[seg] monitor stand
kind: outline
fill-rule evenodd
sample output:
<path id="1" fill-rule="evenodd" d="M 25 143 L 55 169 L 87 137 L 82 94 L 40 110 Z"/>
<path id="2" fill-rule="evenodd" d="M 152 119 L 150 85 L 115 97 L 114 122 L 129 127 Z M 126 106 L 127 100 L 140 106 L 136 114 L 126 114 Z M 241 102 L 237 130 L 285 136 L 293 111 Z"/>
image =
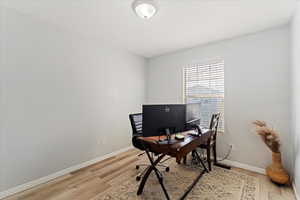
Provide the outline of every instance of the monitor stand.
<path id="1" fill-rule="evenodd" d="M 162 140 L 160 140 L 158 141 L 162 144 L 170 144 L 171 142 L 171 133 L 170 128 L 166 128 L 164 129 L 165 133 L 165 134 L 167 138 Z"/>
<path id="2" fill-rule="evenodd" d="M 197 124 L 191 126 L 193 127 L 191 128 L 195 128 L 197 130 L 197 134 L 199 137 L 202 133 L 201 128 L 200 129 L 199 125 L 195 125 Z"/>
<path id="3" fill-rule="evenodd" d="M 165 130 L 168 142 L 169 145 L 171 140 L 171 135 L 170 130 L 171 129 L 167 128 Z"/>

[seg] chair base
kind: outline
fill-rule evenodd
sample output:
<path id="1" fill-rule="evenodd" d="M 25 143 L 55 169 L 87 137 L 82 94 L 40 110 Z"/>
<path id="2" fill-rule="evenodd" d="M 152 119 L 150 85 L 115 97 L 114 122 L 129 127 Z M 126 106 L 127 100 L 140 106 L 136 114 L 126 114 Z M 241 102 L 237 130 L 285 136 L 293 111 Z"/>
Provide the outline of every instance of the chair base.
<path id="1" fill-rule="evenodd" d="M 140 165 L 136 165 L 136 169 L 138 170 L 141 166 L 146 166 L 146 168 L 136 176 L 136 181 L 140 181 L 142 176 L 143 176 L 150 167 L 151 165 L 142 164 Z M 170 171 L 170 167 L 165 165 L 159 164 L 157 164 L 157 167 L 161 167 L 165 169 L 166 172 L 169 172 Z"/>

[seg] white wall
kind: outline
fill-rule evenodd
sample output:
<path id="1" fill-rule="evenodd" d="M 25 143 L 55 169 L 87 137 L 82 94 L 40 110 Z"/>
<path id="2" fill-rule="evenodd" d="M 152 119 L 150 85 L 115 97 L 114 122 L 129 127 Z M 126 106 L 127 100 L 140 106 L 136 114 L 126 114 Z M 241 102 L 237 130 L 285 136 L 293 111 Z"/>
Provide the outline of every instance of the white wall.
<path id="1" fill-rule="evenodd" d="M 4 51 L 2 32 L 3 34 L 3 27 L 2 25 L 4 21 L 4 11 L 2 7 L 0 5 L 0 66 L 1 66 L 3 66 L 4 62 L 3 57 L 3 49 Z M 3 114 L 4 113 L 0 112 L 0 158 L 3 162 L 4 158 L 4 144 L 3 142 L 4 140 L 2 128 L 2 118 Z M 0 163 L 0 191 L 2 191 L 4 187 L 4 173 Z M 2 88 L 3 86 L 1 78 L 0 80 L 0 108 L 4 107 L 3 106 L 2 103 L 3 105 L 2 96 L 3 98 L 2 92 Z M 1 71 L 1 67 L 0 68 L 0 72 Z M 0 75 L 1 77 L 1 73 Z"/>
<path id="2" fill-rule="evenodd" d="M 95 158 L 131 145 L 131 131 L 128 114 L 132 112 L 139 112 L 145 99 L 144 91 L 145 83 L 145 60 L 140 57 L 107 45 L 103 42 L 91 40 L 65 32 L 53 26 L 9 9 L 2 8 L 1 36 L 2 42 L 2 63 L 0 71 L 1 89 L 1 132 L 3 136 L 1 140 L 2 147 L 1 170 L 5 176 L 1 177 L 2 183 L 0 190 L 5 190 L 12 187 L 50 174 L 66 168 Z"/>
<path id="3" fill-rule="evenodd" d="M 299 125 L 300 119 L 300 79 L 299 81 L 300 73 L 300 36 L 299 38 L 300 30 L 300 3 L 298 3 L 297 9 L 293 20 L 291 24 L 291 30 L 292 38 L 291 42 L 292 46 L 292 71 L 291 69 L 292 79 L 292 106 L 292 138 L 294 142 L 293 147 L 294 153 L 293 151 L 294 171 L 294 179 L 297 190 L 297 192 L 300 192 L 300 147 L 299 149 L 300 143 L 300 123 Z"/>
<path id="4" fill-rule="evenodd" d="M 285 26 L 263 32 L 234 39 L 214 43 L 149 59 L 147 71 L 147 103 L 181 103 L 183 100 L 182 68 L 187 65 L 205 61 L 217 58 L 223 58 L 225 61 L 225 134 L 220 135 L 219 154 L 222 157 L 228 150 L 228 144 L 234 144 L 234 150 L 229 159 L 262 168 L 266 167 L 271 161 L 271 156 L 270 152 L 255 133 L 252 128 L 251 122 L 256 119 L 265 120 L 280 132 L 283 146 L 283 158 L 285 162 L 285 166 L 290 170 L 292 164 L 288 161 L 291 159 L 289 129 L 289 58 L 289 27 Z"/>

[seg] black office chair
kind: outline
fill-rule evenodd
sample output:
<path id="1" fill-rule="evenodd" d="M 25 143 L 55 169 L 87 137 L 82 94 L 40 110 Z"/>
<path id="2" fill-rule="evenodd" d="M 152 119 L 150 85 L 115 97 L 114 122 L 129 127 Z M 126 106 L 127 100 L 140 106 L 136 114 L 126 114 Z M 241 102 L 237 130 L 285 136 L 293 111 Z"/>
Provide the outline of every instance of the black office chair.
<path id="1" fill-rule="evenodd" d="M 140 156 L 144 154 L 145 154 L 145 148 L 141 140 L 138 140 L 138 137 L 143 136 L 142 131 L 142 113 L 139 113 L 135 114 L 130 114 L 129 117 L 131 123 L 132 129 L 132 134 L 133 132 L 132 139 L 132 143 L 134 147 L 144 152 L 142 152 L 142 153 L 137 156 Z M 144 174 L 151 165 L 149 164 L 140 164 L 136 165 L 136 167 L 137 171 L 141 166 L 145 166 L 146 167 L 136 178 L 137 181 L 139 181 Z M 169 167 L 162 164 L 164 162 L 170 158 L 168 158 L 158 164 L 157 166 L 162 167 L 164 167 L 167 172 L 171 169 Z M 155 156 L 152 152 L 151 155 L 151 156 Z"/>

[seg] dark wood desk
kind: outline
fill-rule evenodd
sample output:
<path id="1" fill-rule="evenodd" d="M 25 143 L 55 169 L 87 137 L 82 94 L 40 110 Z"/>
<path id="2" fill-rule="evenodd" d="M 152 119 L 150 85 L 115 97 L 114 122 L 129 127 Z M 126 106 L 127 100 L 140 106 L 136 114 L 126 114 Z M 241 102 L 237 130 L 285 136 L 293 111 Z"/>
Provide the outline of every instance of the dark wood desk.
<path id="1" fill-rule="evenodd" d="M 138 195 L 142 194 L 145 184 L 148 178 L 152 171 L 154 171 L 162 188 L 167 199 L 170 199 L 168 194 L 165 188 L 163 183 L 163 179 L 162 175 L 156 167 L 156 166 L 166 155 L 176 158 L 176 162 L 180 164 L 182 159 L 184 159 L 187 154 L 195 150 L 198 146 L 202 144 L 206 144 L 209 139 L 211 134 L 211 130 L 207 129 L 202 132 L 201 136 L 193 136 L 188 133 L 194 132 L 192 131 L 182 132 L 185 136 L 184 140 L 176 140 L 174 135 L 172 135 L 172 138 L 169 144 L 167 143 L 162 144 L 162 143 L 158 141 L 167 138 L 163 136 L 157 137 L 159 136 L 149 137 L 138 137 L 144 144 L 146 148 L 146 153 L 151 164 L 151 165 L 146 172 L 143 177 L 140 184 L 137 194 Z M 194 182 L 190 185 L 186 191 L 179 199 L 184 199 L 200 179 L 205 172 L 209 172 L 196 151 L 195 153 L 199 162 L 204 168 L 196 178 Z M 155 161 L 150 155 L 149 152 L 153 152 L 159 155 Z"/>

